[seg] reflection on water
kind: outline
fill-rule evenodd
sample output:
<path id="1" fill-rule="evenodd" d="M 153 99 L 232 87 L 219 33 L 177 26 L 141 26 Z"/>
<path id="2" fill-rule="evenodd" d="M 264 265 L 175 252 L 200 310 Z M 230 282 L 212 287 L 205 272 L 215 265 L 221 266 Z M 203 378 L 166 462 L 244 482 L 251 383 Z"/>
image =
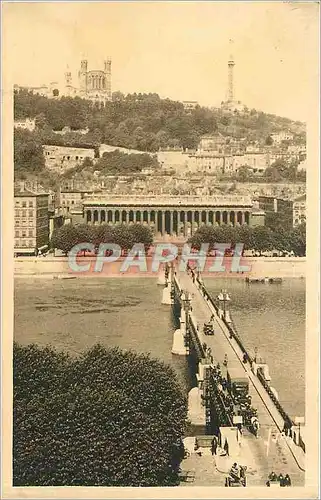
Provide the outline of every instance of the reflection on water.
<path id="1" fill-rule="evenodd" d="M 157 287 L 156 280 L 149 278 L 127 279 L 90 278 L 82 280 L 44 280 L 16 278 L 15 283 L 15 340 L 22 343 L 36 342 L 42 345 L 51 344 L 59 349 L 66 349 L 73 353 L 77 353 L 98 342 L 107 347 L 118 346 L 123 349 L 131 349 L 141 352 L 147 352 L 173 366 L 185 388 L 190 384 L 186 358 L 171 355 L 172 339 L 175 326 L 169 306 L 161 305 L 161 287 Z M 229 290 L 232 299 L 231 308 L 233 318 L 247 348 L 253 352 L 256 345 L 267 360 L 272 378 L 272 384 L 278 391 L 280 400 L 291 415 L 302 415 L 304 411 L 305 329 L 305 281 L 297 279 L 284 281 L 281 285 L 256 284 L 248 285 L 241 279 L 206 279 L 209 290 L 215 294 L 223 287 Z"/>
<path id="2" fill-rule="evenodd" d="M 171 355 L 173 333 L 176 328 L 170 307 L 161 305 L 162 288 L 156 285 L 156 280 L 150 278 L 130 279 L 91 278 L 80 280 L 45 280 L 16 278 L 15 283 L 15 328 L 14 337 L 16 341 L 27 344 L 33 342 L 43 345 L 50 344 L 59 349 L 64 349 L 76 354 L 98 342 L 107 347 L 117 346 L 123 349 L 130 349 L 140 352 L 147 352 L 167 363 L 172 364 L 182 384 L 187 388 L 189 379 L 186 358 Z"/>
<path id="3" fill-rule="evenodd" d="M 231 295 L 230 311 L 239 333 L 248 351 L 252 354 L 257 346 L 259 354 L 267 361 L 272 379 L 272 384 L 278 392 L 280 401 L 291 416 L 304 415 L 305 405 L 305 279 L 291 279 L 285 280 L 280 284 L 247 284 L 243 279 L 205 279 L 206 285 L 214 297 L 223 288 L 227 289 Z"/>

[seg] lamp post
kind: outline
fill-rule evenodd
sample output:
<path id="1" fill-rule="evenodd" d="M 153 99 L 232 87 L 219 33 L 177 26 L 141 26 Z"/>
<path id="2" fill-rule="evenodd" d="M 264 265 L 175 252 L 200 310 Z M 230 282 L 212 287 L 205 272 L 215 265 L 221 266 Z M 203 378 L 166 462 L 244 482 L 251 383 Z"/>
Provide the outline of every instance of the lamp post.
<path id="1" fill-rule="evenodd" d="M 296 426 L 297 424 L 299 429 L 299 434 L 298 445 L 300 445 L 301 433 L 300 428 L 301 430 L 301 424 L 302 426 L 305 422 L 305 418 L 303 417 L 297 416 L 294 418 L 294 422 Z"/>
<path id="2" fill-rule="evenodd" d="M 223 302 L 223 311 L 224 319 L 226 319 L 226 303 L 230 301 L 231 299 L 227 291 L 222 289 L 217 298 L 219 300 L 220 304 L 220 308 L 222 309 L 221 305 Z"/>
<path id="3" fill-rule="evenodd" d="M 191 298 L 189 293 L 186 289 L 184 292 L 183 290 L 182 298 L 183 306 L 185 313 L 185 340 L 187 344 L 188 338 L 188 314 L 190 310 L 191 306 Z"/>

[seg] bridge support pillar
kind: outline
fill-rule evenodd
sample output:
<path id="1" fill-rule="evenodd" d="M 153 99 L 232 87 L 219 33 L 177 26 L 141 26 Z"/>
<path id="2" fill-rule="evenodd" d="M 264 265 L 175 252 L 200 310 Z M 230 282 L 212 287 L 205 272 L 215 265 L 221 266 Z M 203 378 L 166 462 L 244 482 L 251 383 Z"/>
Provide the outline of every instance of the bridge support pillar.
<path id="1" fill-rule="evenodd" d="M 185 344 L 185 333 L 184 329 L 176 329 L 173 335 L 173 339 L 172 350 L 171 349 L 172 354 L 174 354 L 184 356 L 188 355 L 189 353 L 188 347 Z"/>
<path id="2" fill-rule="evenodd" d="M 198 434 L 205 434 L 206 424 L 206 420 L 205 409 L 202 403 L 201 392 L 198 387 L 194 387 L 189 391 L 188 398 L 188 418 L 190 421 L 192 426 L 196 427 Z"/>
<path id="3" fill-rule="evenodd" d="M 171 297 L 171 283 L 169 280 L 167 286 L 164 287 L 162 297 L 162 302 L 160 302 L 164 305 L 171 305 L 173 304 L 173 300 Z"/>

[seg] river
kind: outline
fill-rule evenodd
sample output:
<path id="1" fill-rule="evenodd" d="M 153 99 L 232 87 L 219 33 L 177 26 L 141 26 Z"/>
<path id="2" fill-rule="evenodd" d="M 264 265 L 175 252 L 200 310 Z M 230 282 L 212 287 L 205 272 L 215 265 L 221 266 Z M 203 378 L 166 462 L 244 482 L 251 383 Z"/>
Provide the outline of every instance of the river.
<path id="1" fill-rule="evenodd" d="M 113 278 L 90 278 L 82 280 L 60 280 L 29 278 L 15 278 L 15 300 L 14 339 L 23 344 L 35 342 L 43 346 L 49 344 L 76 354 L 98 342 L 107 347 L 118 346 L 123 349 L 131 349 L 141 352 L 146 352 L 173 366 L 183 386 L 187 389 L 189 384 L 188 368 L 185 358 L 171 355 L 172 339 L 175 324 L 168 306 L 161 305 L 162 290 L 153 278 Z M 304 414 L 305 382 L 305 280 L 295 279 L 284 280 L 281 285 L 247 284 L 241 279 L 213 279 L 206 280 L 207 287 L 214 295 L 223 287 L 229 290 L 232 298 L 231 307 L 232 316 L 245 344 L 253 352 L 258 345 L 260 354 L 265 357 L 269 365 L 273 385 L 279 393 L 280 400 L 291 416 Z"/>

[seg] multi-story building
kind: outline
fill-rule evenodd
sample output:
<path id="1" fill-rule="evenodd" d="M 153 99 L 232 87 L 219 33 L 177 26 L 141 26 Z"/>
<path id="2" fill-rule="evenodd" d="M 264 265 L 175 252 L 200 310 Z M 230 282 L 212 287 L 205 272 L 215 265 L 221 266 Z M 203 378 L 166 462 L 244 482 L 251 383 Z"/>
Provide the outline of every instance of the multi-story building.
<path id="1" fill-rule="evenodd" d="M 49 240 L 49 225 L 48 202 L 49 195 L 44 192 L 30 190 L 24 183 L 15 187 L 14 198 L 14 208 L 15 212 L 14 217 L 14 251 L 16 255 L 27 254 L 25 255 L 36 254 L 43 251 L 48 248 Z"/>
<path id="2" fill-rule="evenodd" d="M 205 135 L 201 137 L 198 149 L 200 151 L 209 151 L 219 153 L 223 153 L 223 147 L 224 147 L 226 143 L 226 139 L 225 138 L 222 134 L 218 133 L 217 134 L 207 135 Z"/>
<path id="3" fill-rule="evenodd" d="M 290 210 L 292 210 L 292 201 L 288 199 L 277 198 L 273 196 L 259 196 L 258 199 L 260 209 L 267 213 L 269 212 L 273 212 L 275 213 L 280 212 L 284 212 Z"/>
<path id="4" fill-rule="evenodd" d="M 82 208 L 84 198 L 88 195 L 92 194 L 94 192 L 90 190 L 84 190 L 78 189 L 80 190 L 75 190 L 71 191 L 71 190 L 60 191 L 59 195 L 60 199 L 60 205 L 64 214 L 66 214 L 73 210 L 76 210 Z"/>
<path id="5" fill-rule="evenodd" d="M 26 118 L 23 120 L 15 120 L 14 123 L 14 128 L 18 128 L 31 131 L 31 132 L 35 130 L 36 127 L 35 120 L 36 119 Z"/>
<path id="6" fill-rule="evenodd" d="M 208 152 L 200 151 L 193 155 L 189 155 L 189 159 L 188 166 L 190 171 L 207 173 L 212 174 L 232 174 L 237 172 L 240 167 L 245 166 L 249 167 L 254 173 L 263 173 L 269 164 L 268 163 L 268 159 L 265 153 L 260 152 L 256 153 L 250 153 L 220 154 L 208 151 Z"/>
<path id="7" fill-rule="evenodd" d="M 69 169 L 74 167 L 80 164 L 87 158 L 93 160 L 95 157 L 95 150 L 92 148 L 80 148 L 63 146 L 47 145 L 43 145 L 43 151 L 45 159 L 45 166 L 49 169 L 56 171 L 58 173 L 63 173 Z"/>
<path id="8" fill-rule="evenodd" d="M 258 200 L 260 208 L 266 213 L 271 213 L 271 212 L 283 214 L 287 214 L 294 227 L 306 221 L 306 193 L 293 199 L 286 199 L 278 198 L 271 196 L 259 196 Z"/>
<path id="9" fill-rule="evenodd" d="M 304 194 L 292 200 L 293 206 L 293 225 L 294 227 L 299 225 L 305 222 L 306 220 L 306 194 Z"/>
<path id="10" fill-rule="evenodd" d="M 271 134 L 271 137 L 273 141 L 273 143 L 278 144 L 282 143 L 282 141 L 292 141 L 294 136 L 293 135 L 291 132 L 286 131 L 282 131 L 280 132 Z"/>
<path id="11" fill-rule="evenodd" d="M 182 101 L 183 106 L 186 112 L 187 111 L 193 111 L 199 105 L 197 101 Z"/>

